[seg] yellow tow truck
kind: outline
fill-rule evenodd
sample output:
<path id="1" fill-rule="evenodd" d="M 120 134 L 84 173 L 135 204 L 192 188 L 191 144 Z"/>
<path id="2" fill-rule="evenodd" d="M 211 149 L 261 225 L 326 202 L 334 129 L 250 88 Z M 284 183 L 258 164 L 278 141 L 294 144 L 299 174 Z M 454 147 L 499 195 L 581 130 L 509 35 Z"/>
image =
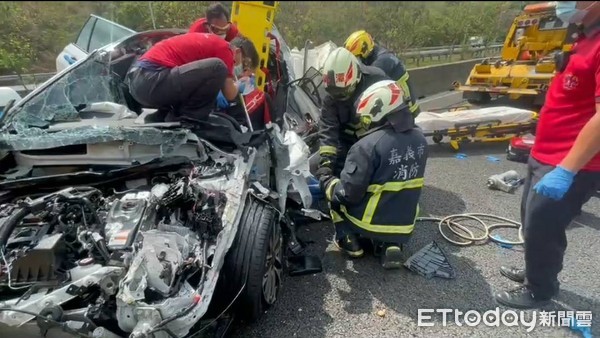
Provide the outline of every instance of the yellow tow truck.
<path id="1" fill-rule="evenodd" d="M 517 100 L 521 98 L 528 98 L 537 106 L 542 106 L 548 86 L 555 73 L 555 56 L 562 52 L 570 51 L 573 40 L 573 36 L 577 29 L 575 25 L 570 25 L 557 18 L 555 14 L 555 2 L 545 2 L 525 6 L 521 14 L 516 17 L 507 34 L 500 57 L 488 58 L 475 65 L 464 85 L 457 82 L 453 84 L 455 89 L 463 92 L 463 97 L 471 103 L 482 104 L 489 102 L 491 98 L 508 95 L 511 100 Z"/>

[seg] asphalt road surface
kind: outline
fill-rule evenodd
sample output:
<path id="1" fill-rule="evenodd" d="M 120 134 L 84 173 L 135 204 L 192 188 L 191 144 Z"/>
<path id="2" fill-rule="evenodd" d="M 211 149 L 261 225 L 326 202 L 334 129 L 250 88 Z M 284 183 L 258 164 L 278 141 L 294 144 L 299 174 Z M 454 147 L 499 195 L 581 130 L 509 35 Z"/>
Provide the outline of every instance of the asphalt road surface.
<path id="1" fill-rule="evenodd" d="M 454 325 L 450 316 L 448 326 L 443 326 L 441 317 L 435 317 L 434 327 L 418 327 L 417 322 L 417 309 L 451 309 L 484 311 L 497 309 L 492 294 L 516 285 L 498 274 L 498 268 L 504 264 L 522 264 L 522 250 L 520 246 L 505 248 L 492 243 L 467 247 L 457 247 L 444 240 L 439 233 L 436 223 L 419 223 L 409 246 L 405 250 L 405 258 L 432 241 L 436 241 L 445 251 L 456 272 L 455 280 L 435 278 L 429 280 L 405 269 L 390 271 L 381 270 L 376 258 L 369 256 L 356 260 L 348 260 L 331 244 L 333 225 L 322 223 L 302 227 L 300 233 L 302 238 L 314 241 L 308 249 L 322 258 L 323 273 L 298 277 L 287 277 L 278 303 L 253 325 L 236 327 L 233 332 L 235 337 L 417 337 L 515 337 L 520 336 L 543 337 L 578 337 L 569 328 L 538 326 L 530 333 L 524 325 L 513 327 L 488 327 L 482 324 L 476 327 Z M 459 151 L 469 156 L 465 159 L 457 159 L 449 147 L 442 145 L 431 146 L 430 158 L 427 165 L 426 184 L 422 197 L 422 212 L 426 215 L 443 216 L 467 212 L 495 214 L 518 221 L 521 188 L 514 194 L 489 190 L 485 184 L 489 176 L 513 169 L 524 175 L 525 164 L 507 161 L 504 154 L 505 144 L 467 144 Z M 565 259 L 565 267 L 559 278 L 562 284 L 559 298 L 546 310 L 557 311 L 568 309 L 579 311 L 592 311 L 594 316 L 600 314 L 600 285 L 598 257 L 600 250 L 600 199 L 592 198 L 579 218 L 568 229 L 569 244 Z M 516 239 L 516 231 L 508 229 L 497 233 L 508 239 Z M 592 329 L 595 335 L 600 334 L 599 324 L 593 324 Z M 487 156 L 499 158 L 499 162 L 490 161 Z M 382 310 L 386 311 L 383 317 L 377 314 Z M 523 315 L 533 315 L 530 310 Z M 509 310 L 500 306 L 500 311 Z"/>

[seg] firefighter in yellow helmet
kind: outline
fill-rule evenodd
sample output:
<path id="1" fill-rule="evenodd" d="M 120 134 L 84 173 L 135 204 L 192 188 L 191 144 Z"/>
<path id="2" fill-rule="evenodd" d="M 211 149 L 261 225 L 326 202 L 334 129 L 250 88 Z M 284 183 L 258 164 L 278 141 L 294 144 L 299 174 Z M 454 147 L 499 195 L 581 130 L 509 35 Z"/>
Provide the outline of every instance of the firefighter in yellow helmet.
<path id="1" fill-rule="evenodd" d="M 366 65 L 373 66 L 379 68 L 385 72 L 387 76 L 394 80 L 396 80 L 406 95 L 406 99 L 409 103 L 409 108 L 414 118 L 420 113 L 420 109 L 417 103 L 417 97 L 413 90 L 409 80 L 409 74 L 406 69 L 404 63 L 393 53 L 379 44 L 377 44 L 369 33 L 363 30 L 359 30 L 351 34 L 345 41 L 344 46 L 349 51 L 358 58 Z"/>
<path id="2" fill-rule="evenodd" d="M 339 177 L 332 175 L 324 180 L 323 189 L 330 204 L 331 215 L 336 229 L 335 243 L 339 249 L 352 257 L 361 257 L 364 253 L 358 240 L 359 236 L 373 241 L 377 253 L 381 253 L 381 263 L 385 269 L 402 267 L 400 246 L 411 237 L 418 212 L 418 204 L 424 182 L 424 174 L 428 155 L 426 139 L 420 129 L 416 126 L 407 104 L 403 101 L 403 89 L 393 80 L 383 80 L 372 85 L 364 91 L 358 101 L 356 112 L 361 124 L 366 131 L 350 149 L 347 155 L 344 167 Z"/>

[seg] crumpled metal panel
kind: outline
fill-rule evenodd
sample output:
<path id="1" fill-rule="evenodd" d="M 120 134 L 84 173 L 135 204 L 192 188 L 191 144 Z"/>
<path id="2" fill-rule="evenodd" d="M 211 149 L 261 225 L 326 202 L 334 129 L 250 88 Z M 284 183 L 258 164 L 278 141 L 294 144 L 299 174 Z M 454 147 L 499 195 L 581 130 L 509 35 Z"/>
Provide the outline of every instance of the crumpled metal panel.
<path id="1" fill-rule="evenodd" d="M 111 295 L 115 293 L 116 282 L 119 277 L 124 272 L 124 268 L 110 266 L 102 267 L 98 266 L 96 270 L 91 272 L 84 277 L 66 284 L 61 288 L 45 294 L 41 291 L 32 295 L 29 299 L 25 300 L 18 298 L 13 299 L 4 303 L 0 302 L 0 307 L 10 307 L 16 310 L 21 310 L 38 313 L 46 307 L 56 305 L 61 305 L 77 296 L 73 293 L 68 292 L 72 288 L 89 287 L 93 285 L 99 285 L 105 293 Z M 13 326 L 21 325 L 35 318 L 34 316 L 21 312 L 5 311 L 0 313 L 0 322 Z M 112 285 L 109 289 L 106 285 Z M 105 283 L 105 281 L 110 281 L 110 283 Z"/>
<path id="2" fill-rule="evenodd" d="M 272 128 L 269 132 L 272 140 L 277 160 L 275 171 L 277 186 L 277 193 L 281 196 L 288 196 L 288 189 L 291 182 L 293 187 L 300 195 L 303 204 L 305 208 L 309 208 L 312 204 L 312 196 L 308 186 L 307 179 L 311 176 L 310 171 L 308 158 L 309 154 L 309 149 L 305 142 L 294 132 L 289 130 L 282 134 L 278 126 L 273 124 Z M 279 203 L 280 210 L 285 210 L 286 198 L 280 198 Z"/>
<path id="3" fill-rule="evenodd" d="M 189 183 L 207 191 L 216 190 L 224 193 L 227 201 L 221 218 L 223 228 L 217 237 L 211 266 L 206 272 L 206 277 L 200 288 L 195 290 L 187 282 L 183 283 L 181 289 L 174 295 L 159 302 L 149 304 L 144 300 L 117 298 L 119 325 L 123 328 L 131 329 L 134 336 L 145 334 L 160 321 L 175 315 L 182 309 L 192 306 L 189 312 L 165 325 L 176 336 L 185 336 L 196 323 L 207 311 L 212 299 L 226 255 L 230 250 L 239 227 L 248 191 L 248 178 L 256 159 L 256 150 L 250 147 L 245 159 L 239 150 L 234 153 L 226 153 L 216 148 L 207 141 L 202 141 L 211 151 L 209 155 L 213 161 L 220 163 L 227 162 L 231 163 L 234 169 L 230 175 L 225 175 L 207 179 L 192 179 Z M 157 338 L 168 337 L 164 331 L 160 331 L 153 333 Z M 193 301 L 198 295 L 200 300 L 197 304 Z M 138 288 L 133 288 L 134 292 Z"/>

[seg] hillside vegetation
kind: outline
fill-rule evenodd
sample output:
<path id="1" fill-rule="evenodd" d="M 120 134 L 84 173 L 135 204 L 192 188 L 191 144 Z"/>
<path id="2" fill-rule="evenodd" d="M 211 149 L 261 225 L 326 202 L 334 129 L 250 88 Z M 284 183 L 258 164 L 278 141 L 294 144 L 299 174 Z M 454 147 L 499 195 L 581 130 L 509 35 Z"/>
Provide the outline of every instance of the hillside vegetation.
<path id="1" fill-rule="evenodd" d="M 514 1 L 484 2 L 467 1 L 411 2 L 382 2 L 374 1 L 336 2 L 318 2 L 282 1 L 275 20 L 276 24 L 290 46 L 303 46 L 307 38 L 317 44 L 330 40 L 340 45 L 353 30 L 366 29 L 385 45 L 396 51 L 408 48 L 456 44 L 461 44 L 471 36 L 482 36 L 487 41 L 502 40 L 514 17 L 526 2 Z M 136 30 L 159 28 L 186 28 L 198 18 L 203 16 L 205 8 L 210 2 L 197 1 L 193 2 L 123 2 L 98 1 L 92 2 L 0 2 L 0 17 L 3 24 L 0 28 L 0 76 L 17 72 L 24 73 L 54 71 L 56 56 L 65 46 L 76 38 L 82 25 L 90 14 L 96 14 Z M 230 6 L 231 2 L 222 2 Z"/>

